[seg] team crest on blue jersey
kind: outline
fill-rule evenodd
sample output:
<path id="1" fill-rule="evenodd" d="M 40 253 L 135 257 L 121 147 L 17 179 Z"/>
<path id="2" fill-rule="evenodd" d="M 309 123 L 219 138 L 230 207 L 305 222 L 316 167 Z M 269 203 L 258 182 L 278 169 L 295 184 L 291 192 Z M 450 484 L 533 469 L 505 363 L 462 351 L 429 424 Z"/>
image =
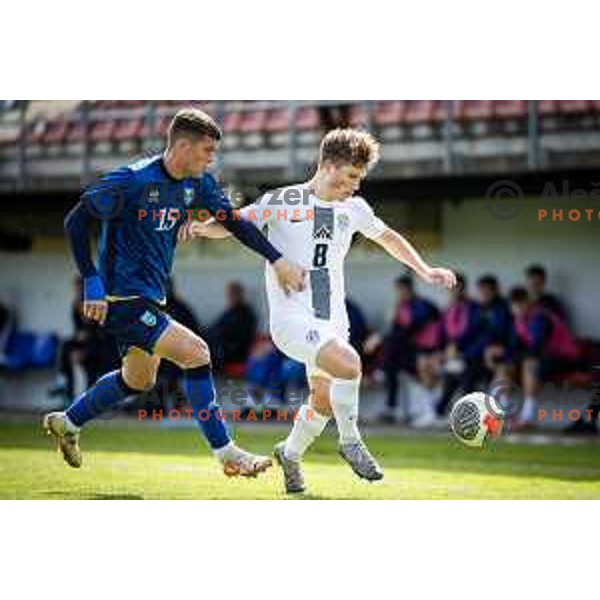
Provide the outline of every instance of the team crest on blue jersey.
<path id="1" fill-rule="evenodd" d="M 149 311 L 145 311 L 140 318 L 140 321 L 149 327 L 154 327 L 157 323 L 157 318 L 153 313 Z"/>
<path id="2" fill-rule="evenodd" d="M 184 191 L 184 202 L 187 208 L 193 201 L 194 199 L 194 189 L 192 188 L 185 188 Z"/>

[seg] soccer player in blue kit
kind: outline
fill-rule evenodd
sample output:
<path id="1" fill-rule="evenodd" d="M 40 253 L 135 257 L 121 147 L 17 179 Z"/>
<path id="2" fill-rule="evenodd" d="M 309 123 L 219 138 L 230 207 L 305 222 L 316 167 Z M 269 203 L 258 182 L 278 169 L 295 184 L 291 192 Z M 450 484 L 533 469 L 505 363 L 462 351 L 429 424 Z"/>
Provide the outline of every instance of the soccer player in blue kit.
<path id="1" fill-rule="evenodd" d="M 214 158 L 221 136 L 219 127 L 208 114 L 192 107 L 177 112 L 169 127 L 167 148 L 163 154 L 111 171 L 85 190 L 81 200 L 65 218 L 65 228 L 76 263 L 84 282 L 84 315 L 101 324 L 116 337 L 123 358 L 121 369 L 106 374 L 74 401 L 66 411 L 50 413 L 43 418 L 43 427 L 56 438 L 66 463 L 78 469 L 83 462 L 79 444 L 80 430 L 88 422 L 126 398 L 153 388 L 161 358 L 171 361 L 185 371 L 183 387 L 201 430 L 227 475 L 255 476 L 272 465 L 270 458 L 254 455 L 241 449 L 231 440 L 216 401 L 208 346 L 203 340 L 164 313 L 165 287 L 171 271 L 177 241 L 184 238 L 189 207 L 193 204 L 217 216 L 223 225 L 245 245 L 261 255 L 273 265 L 280 285 L 289 294 L 304 288 L 304 271 L 287 261 L 253 224 L 237 217 L 228 199 L 210 174 L 204 172 Z M 89 229 L 93 216 L 101 220 L 97 268 L 91 257 Z"/>

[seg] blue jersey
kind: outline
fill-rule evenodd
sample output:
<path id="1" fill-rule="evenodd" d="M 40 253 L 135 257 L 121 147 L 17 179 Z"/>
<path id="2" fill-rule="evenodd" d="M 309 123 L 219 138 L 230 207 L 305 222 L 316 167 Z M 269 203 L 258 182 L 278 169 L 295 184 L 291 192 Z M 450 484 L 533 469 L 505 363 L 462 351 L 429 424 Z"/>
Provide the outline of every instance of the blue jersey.
<path id="1" fill-rule="evenodd" d="M 166 169 L 161 156 L 155 156 L 109 172 L 84 192 L 83 200 L 89 210 L 98 214 L 102 221 L 101 232 L 98 249 L 98 271 L 104 283 L 108 297 L 124 298 L 136 296 L 162 302 L 166 296 L 166 285 L 171 273 L 179 229 L 187 218 L 191 205 L 196 209 L 207 209 L 212 216 L 220 209 L 230 214 L 233 208 L 211 174 L 179 180 L 173 178 Z"/>

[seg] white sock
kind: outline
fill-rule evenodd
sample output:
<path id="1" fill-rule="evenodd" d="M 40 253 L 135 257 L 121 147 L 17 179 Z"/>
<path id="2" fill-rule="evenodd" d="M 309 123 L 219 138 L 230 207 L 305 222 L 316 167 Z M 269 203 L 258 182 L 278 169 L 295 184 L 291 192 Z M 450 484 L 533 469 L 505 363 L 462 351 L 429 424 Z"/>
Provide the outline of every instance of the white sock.
<path id="1" fill-rule="evenodd" d="M 357 427 L 359 399 L 360 377 L 350 380 L 334 379 L 331 384 L 330 398 L 333 411 L 338 429 L 340 444 L 354 443 L 360 441 L 361 437 Z"/>
<path id="2" fill-rule="evenodd" d="M 63 413 L 64 415 L 66 430 L 72 433 L 79 433 L 80 429 L 79 427 L 78 427 L 71 421 L 66 413 Z"/>
<path id="3" fill-rule="evenodd" d="M 238 448 L 237 447 L 232 440 L 224 446 L 220 448 L 213 451 L 217 458 L 222 462 L 232 459 L 237 456 L 237 452 Z"/>
<path id="4" fill-rule="evenodd" d="M 520 417 L 520 420 L 526 423 L 528 423 L 534 420 L 536 415 L 536 411 L 537 405 L 535 400 L 531 397 L 525 397 L 524 402 Z"/>
<path id="5" fill-rule="evenodd" d="M 307 405 L 303 405 L 298 412 L 298 420 L 295 421 L 292 429 L 286 440 L 284 451 L 285 457 L 291 460 L 300 460 L 307 449 L 322 432 L 330 418 L 319 413 L 313 408 Z"/>

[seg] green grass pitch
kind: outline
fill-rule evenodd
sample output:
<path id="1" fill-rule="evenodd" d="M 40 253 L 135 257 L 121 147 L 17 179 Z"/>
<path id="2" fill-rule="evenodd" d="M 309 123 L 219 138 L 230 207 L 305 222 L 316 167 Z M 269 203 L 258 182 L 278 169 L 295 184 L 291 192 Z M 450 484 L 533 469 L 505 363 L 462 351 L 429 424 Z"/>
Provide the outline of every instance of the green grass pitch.
<path id="1" fill-rule="evenodd" d="M 79 470 L 68 468 L 57 453 L 51 438 L 42 433 L 37 421 L 0 424 L 0 498 L 25 499 L 282 499 L 287 497 L 282 488 L 278 466 L 257 479 L 225 478 L 194 428 L 168 429 L 120 421 L 93 424 L 83 433 L 84 466 Z M 474 450 L 462 446 L 448 435 L 417 436 L 409 435 L 368 435 L 369 446 L 382 462 L 386 475 L 382 482 L 371 484 L 357 479 L 336 454 L 335 432 L 329 429 L 308 453 L 305 466 L 309 492 L 298 498 L 338 499 L 600 499 L 600 444 L 580 443 L 573 445 L 520 445 L 501 440 L 485 450 Z M 285 436 L 287 427 L 247 425 L 236 432 L 236 440 L 252 451 L 269 453 L 275 441 Z"/>

